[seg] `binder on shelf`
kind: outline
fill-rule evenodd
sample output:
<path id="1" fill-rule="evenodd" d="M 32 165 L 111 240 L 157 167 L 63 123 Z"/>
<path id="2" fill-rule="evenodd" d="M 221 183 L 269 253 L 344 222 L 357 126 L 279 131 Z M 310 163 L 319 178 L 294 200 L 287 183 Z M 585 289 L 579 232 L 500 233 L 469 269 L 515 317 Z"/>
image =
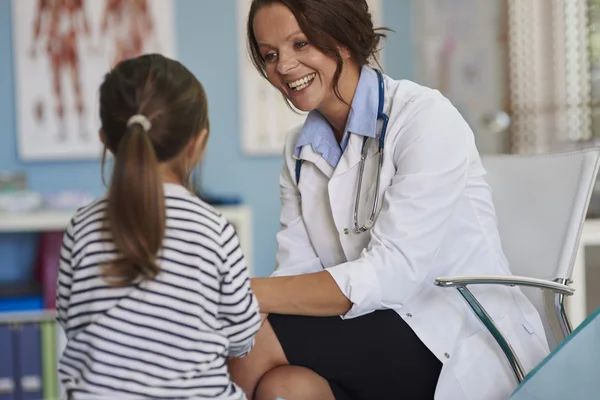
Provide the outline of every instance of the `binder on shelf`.
<path id="1" fill-rule="evenodd" d="M 14 282 L 0 283 L 0 312 L 10 312 L 41 310 L 43 307 L 42 287 L 39 283 L 32 281 L 23 281 L 21 282 Z"/>
<path id="2" fill-rule="evenodd" d="M 54 323 L 55 331 L 55 351 L 57 363 L 57 370 L 58 368 L 58 362 L 67 345 L 67 338 L 65 333 L 62 327 L 59 323 Z M 60 377 L 58 377 L 58 394 L 65 394 L 65 389 L 63 385 L 60 381 Z"/>
<path id="3" fill-rule="evenodd" d="M 6 324 L 0 324 L 0 400 L 11 400 L 16 398 L 16 386 L 15 382 L 16 374 L 14 368 L 16 361 L 14 351 L 14 337 L 10 325 Z"/>
<path id="4" fill-rule="evenodd" d="M 43 398 L 42 369 L 42 362 L 41 358 L 42 354 L 41 337 L 41 330 L 39 325 L 34 323 L 25 323 L 15 330 L 17 346 L 16 347 L 17 392 L 20 397 L 15 397 L 21 400 L 38 400 Z"/>
<path id="5" fill-rule="evenodd" d="M 27 297 L 0 297 L 0 313 L 8 312 L 29 311 L 34 311 L 43 309 L 43 300 L 42 296 L 29 296 Z"/>
<path id="6" fill-rule="evenodd" d="M 41 322 L 42 350 L 42 382 L 44 399 L 47 400 L 54 399 L 58 399 L 58 379 L 57 368 L 56 345 L 56 336 L 55 323 L 51 321 Z"/>
<path id="7" fill-rule="evenodd" d="M 55 309 L 56 291 L 60 252 L 62 244 L 63 232 L 56 231 L 40 232 L 40 237 L 39 246 L 37 254 L 37 261 L 36 270 L 37 280 L 41 282 L 43 286 L 44 308 L 49 309 Z"/>

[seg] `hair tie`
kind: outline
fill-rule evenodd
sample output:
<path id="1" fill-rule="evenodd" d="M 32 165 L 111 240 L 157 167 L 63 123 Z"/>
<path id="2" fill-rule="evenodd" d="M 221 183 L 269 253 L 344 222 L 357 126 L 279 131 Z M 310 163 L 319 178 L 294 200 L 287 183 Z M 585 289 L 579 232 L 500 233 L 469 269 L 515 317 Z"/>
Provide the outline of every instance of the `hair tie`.
<path id="1" fill-rule="evenodd" d="M 149 121 L 147 117 L 141 114 L 137 114 L 130 117 L 127 123 L 127 127 L 129 127 L 134 124 L 140 124 L 143 128 L 145 132 L 147 132 L 151 129 L 152 125 L 150 121 Z"/>

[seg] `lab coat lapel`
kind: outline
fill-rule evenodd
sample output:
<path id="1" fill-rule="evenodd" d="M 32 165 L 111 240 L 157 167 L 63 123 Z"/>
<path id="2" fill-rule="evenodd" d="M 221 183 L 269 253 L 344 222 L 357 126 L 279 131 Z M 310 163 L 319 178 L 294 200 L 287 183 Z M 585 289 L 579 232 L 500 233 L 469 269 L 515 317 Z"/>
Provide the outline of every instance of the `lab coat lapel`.
<path id="1" fill-rule="evenodd" d="M 364 138 L 362 135 L 351 134 L 346 148 L 328 185 L 329 199 L 333 218 L 339 232 L 347 232 L 354 230 L 353 217 L 353 213 L 360 167 L 361 152 Z M 368 235 L 347 235 L 345 234 L 342 241 L 345 253 L 347 257 L 354 256 L 354 250 L 360 248 L 364 247 L 365 243 L 355 243 Z M 365 166 L 366 170 L 370 171 L 370 166 L 374 153 L 373 140 L 368 140 L 366 146 L 368 146 L 368 154 Z M 364 202 L 364 195 L 370 188 L 372 184 L 372 180 L 368 179 L 363 182 L 361 190 L 361 197 Z"/>
<path id="2" fill-rule="evenodd" d="M 303 145 L 299 157 L 294 156 L 294 158 L 299 159 L 310 162 L 313 164 L 329 179 L 333 176 L 334 170 L 332 166 L 318 153 L 314 152 L 311 145 Z"/>
<path id="3" fill-rule="evenodd" d="M 347 147 L 343 153 L 334 172 L 334 177 L 344 174 L 355 166 L 360 162 L 362 146 L 364 138 L 363 136 L 354 134 L 350 134 L 348 141 Z"/>
<path id="4" fill-rule="evenodd" d="M 303 219 L 306 231 L 311 239 L 319 238 L 313 242 L 313 246 L 323 266 L 331 266 L 340 264 L 347 261 L 346 257 L 337 237 L 337 229 L 332 217 L 332 211 L 329 200 L 328 189 L 328 184 L 334 171 L 333 167 L 318 153 L 314 152 L 311 145 L 307 144 L 302 147 L 298 157 L 294 156 L 296 160 L 303 160 L 298 186 L 301 197 L 301 206 Z"/>

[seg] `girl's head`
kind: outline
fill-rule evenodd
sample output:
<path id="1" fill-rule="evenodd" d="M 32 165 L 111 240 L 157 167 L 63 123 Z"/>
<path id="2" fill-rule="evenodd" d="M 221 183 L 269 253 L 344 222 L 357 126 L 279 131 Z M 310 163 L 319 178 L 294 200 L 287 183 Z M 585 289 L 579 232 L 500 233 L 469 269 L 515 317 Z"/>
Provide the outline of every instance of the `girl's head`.
<path id="1" fill-rule="evenodd" d="M 366 0 L 253 0 L 251 6 L 247 23 L 248 45 L 252 60 L 259 72 L 297 108 L 303 111 L 326 108 L 331 104 L 341 101 L 347 104 L 348 100 L 341 95 L 347 82 L 346 76 L 358 75 L 361 67 L 372 58 L 376 60 L 379 42 L 384 35 L 374 28 Z"/>
<path id="2" fill-rule="evenodd" d="M 113 171 L 107 199 L 107 225 L 119 254 L 118 258 L 106 267 L 106 275 L 117 285 L 130 283 L 138 277 L 152 278 L 159 272 L 155 258 L 162 244 L 165 228 L 165 212 L 162 182 L 171 182 L 188 185 L 193 168 L 200 159 L 206 145 L 209 127 L 207 100 L 203 87 L 190 71 L 178 62 L 159 55 L 151 54 L 123 61 L 107 74 L 100 88 L 100 116 L 101 124 L 100 137 L 105 146 L 114 156 Z"/>

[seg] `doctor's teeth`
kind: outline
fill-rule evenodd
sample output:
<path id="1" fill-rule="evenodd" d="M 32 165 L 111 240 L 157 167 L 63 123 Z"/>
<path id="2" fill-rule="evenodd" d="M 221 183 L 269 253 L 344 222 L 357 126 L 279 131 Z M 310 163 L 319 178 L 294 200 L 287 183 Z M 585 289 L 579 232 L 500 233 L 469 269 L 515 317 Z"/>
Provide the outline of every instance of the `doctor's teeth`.
<path id="1" fill-rule="evenodd" d="M 310 75 L 292 82 L 289 82 L 288 85 L 291 88 L 295 90 L 300 90 L 304 88 L 314 79 L 315 75 L 314 73 Z"/>

